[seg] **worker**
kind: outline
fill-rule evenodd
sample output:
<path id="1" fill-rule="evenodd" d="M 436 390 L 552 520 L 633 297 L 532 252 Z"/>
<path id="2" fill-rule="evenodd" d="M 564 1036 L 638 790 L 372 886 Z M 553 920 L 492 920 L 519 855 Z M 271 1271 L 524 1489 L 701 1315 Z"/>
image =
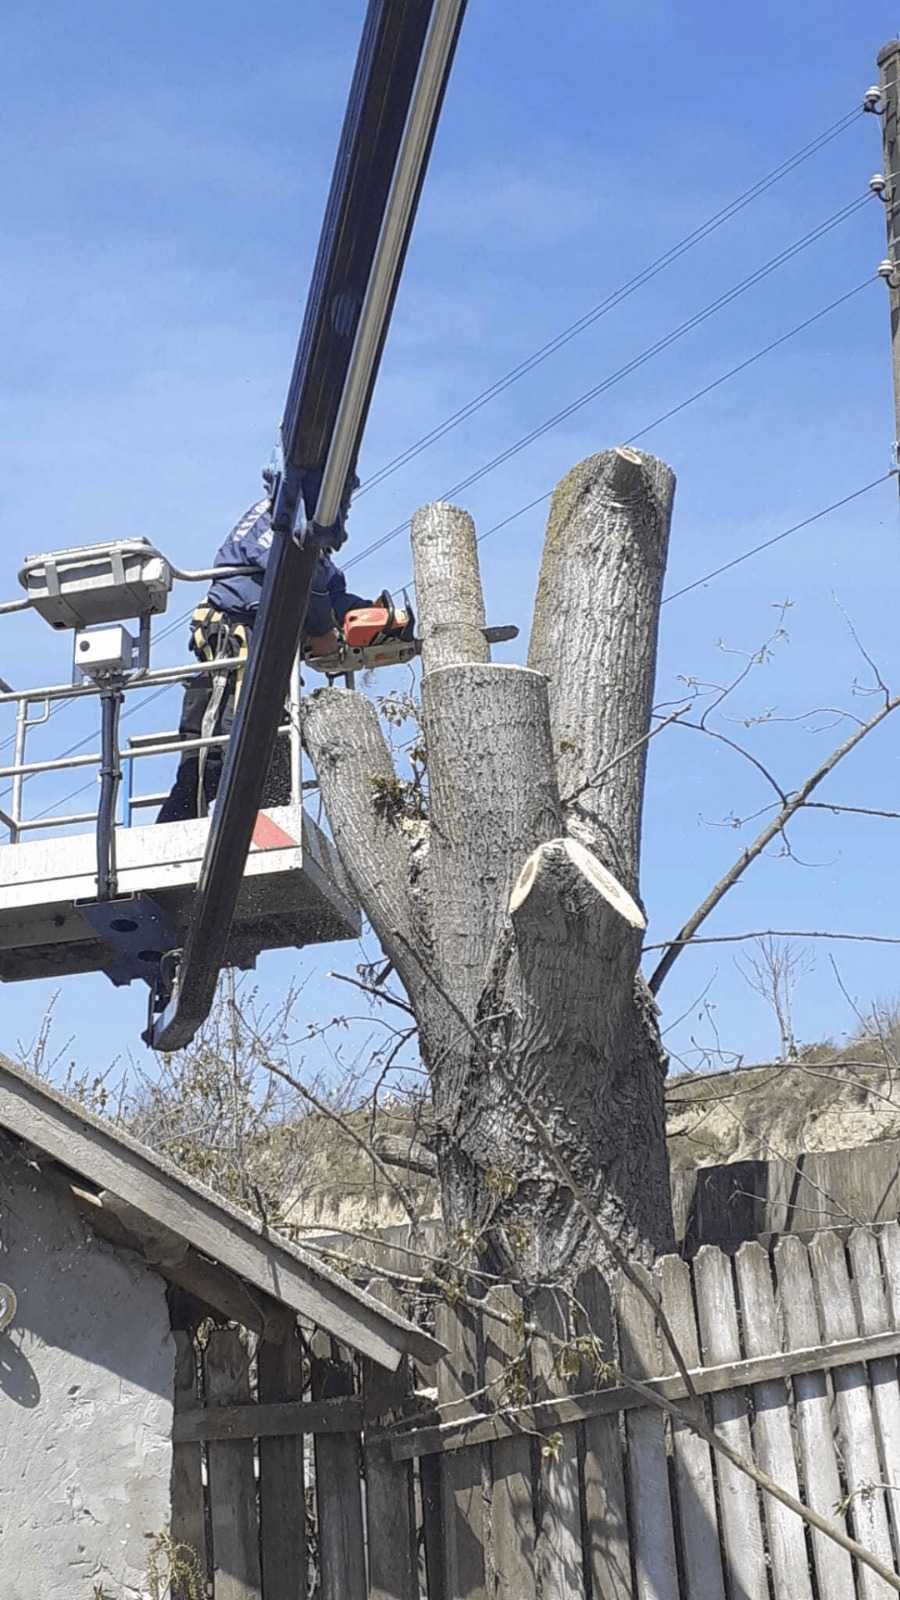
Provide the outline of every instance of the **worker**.
<path id="1" fill-rule="evenodd" d="M 262 473 L 267 496 L 252 506 L 231 531 L 214 558 L 215 567 L 251 566 L 253 572 L 220 577 L 212 584 L 206 601 L 193 612 L 189 647 L 201 662 L 235 657 L 240 664 L 231 671 L 195 675 L 186 683 L 178 736 L 183 740 L 229 734 L 237 707 L 273 537 L 271 522 L 273 474 L 268 468 Z M 349 610 L 372 603 L 347 592 L 344 576 L 324 550 L 317 559 L 304 627 L 303 650 L 312 655 L 327 655 L 339 644 L 335 630 Z M 173 786 L 157 817 L 158 823 L 177 821 L 203 816 L 218 790 L 223 767 L 223 745 L 187 752 L 181 759 Z M 263 794 L 263 806 L 287 805 L 291 798 L 289 741 L 277 738 Z M 341 510 L 342 524 L 348 511 L 350 497 L 358 482 L 354 477 Z"/>

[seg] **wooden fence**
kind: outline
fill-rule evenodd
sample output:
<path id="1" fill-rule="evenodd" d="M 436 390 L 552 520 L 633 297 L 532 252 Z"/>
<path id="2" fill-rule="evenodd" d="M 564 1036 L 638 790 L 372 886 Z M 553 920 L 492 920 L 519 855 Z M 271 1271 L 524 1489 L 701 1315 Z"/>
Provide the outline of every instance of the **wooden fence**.
<path id="1" fill-rule="evenodd" d="M 638 1377 L 664 1398 L 702 1411 L 724 1440 L 893 1568 L 900 1558 L 900 1226 L 892 1224 L 742 1246 L 733 1258 L 705 1245 L 691 1262 L 665 1257 L 646 1280 L 659 1297 L 692 1377 L 696 1398 L 690 1400 L 646 1299 L 630 1284 L 612 1308 L 597 1273 L 585 1273 L 572 1300 L 546 1292 L 523 1307 L 508 1288 L 493 1288 L 481 1306 L 438 1304 L 435 1331 L 451 1352 L 435 1371 L 388 1376 L 316 1336 L 249 1352 L 236 1330 L 214 1330 L 198 1365 L 192 1341 L 180 1334 L 173 1535 L 202 1552 L 215 1600 L 654 1600 L 879 1600 L 893 1592 L 874 1572 L 769 1496 L 686 1425 L 608 1376 L 598 1388 L 596 1340 L 619 1375 Z"/>

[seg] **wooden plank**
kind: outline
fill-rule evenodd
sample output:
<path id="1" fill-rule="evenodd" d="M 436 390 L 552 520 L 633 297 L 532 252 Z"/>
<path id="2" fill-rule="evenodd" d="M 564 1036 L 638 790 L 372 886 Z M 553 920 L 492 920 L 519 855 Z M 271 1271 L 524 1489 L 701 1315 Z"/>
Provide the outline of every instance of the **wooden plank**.
<path id="1" fill-rule="evenodd" d="M 542 1600 L 580 1600 L 584 1592 L 584 1567 L 582 1550 L 579 1481 L 578 1438 L 575 1425 L 568 1425 L 559 1430 L 554 1450 L 546 1454 L 543 1445 L 540 1451 L 539 1497 L 540 1519 L 536 1542 L 536 1562 Z M 530 1320 L 539 1331 L 533 1334 L 531 1349 L 532 1371 L 537 1399 L 550 1398 L 566 1392 L 567 1382 L 559 1376 L 556 1365 L 557 1349 L 554 1340 L 566 1340 L 570 1337 L 565 1304 L 549 1289 L 536 1294 L 530 1306 Z"/>
<path id="2" fill-rule="evenodd" d="M 761 1520 L 756 1485 L 729 1461 L 717 1453 L 716 1462 L 727 1581 L 730 1590 L 749 1597 L 766 1596 L 768 1587 Z M 702 1352 L 705 1361 L 718 1364 L 741 1358 L 736 1307 L 729 1260 L 714 1246 L 703 1246 L 693 1261 Z M 746 1399 L 738 1390 L 717 1394 L 712 1401 L 714 1426 L 731 1448 L 749 1457 L 751 1444 Z"/>
<path id="3" fill-rule="evenodd" d="M 672 1437 L 676 1476 L 678 1517 L 682 1558 L 684 1600 L 725 1600 L 719 1537 L 711 1448 L 685 1424 L 672 1422 Z M 689 1266 L 677 1256 L 669 1255 L 658 1261 L 654 1274 L 662 1306 L 682 1355 L 689 1369 L 700 1366 L 700 1353 Z M 703 1402 L 687 1399 L 683 1402 L 686 1412 L 706 1420 Z M 668 1363 L 672 1356 L 664 1348 L 663 1359 Z"/>
<path id="4" fill-rule="evenodd" d="M 628 1412 L 625 1423 L 628 1446 L 627 1470 L 636 1592 L 640 1600 L 678 1600 L 679 1591 L 672 1506 L 669 1488 L 665 1418 L 656 1409 L 648 1408 Z M 639 1378 L 659 1376 L 662 1366 L 655 1315 L 651 1306 L 633 1283 L 626 1281 L 622 1286 L 617 1312 L 621 1369 Z M 640 1266 L 636 1270 L 652 1295 L 655 1290 L 650 1275 Z"/>
<path id="5" fill-rule="evenodd" d="M 885 1497 L 896 1551 L 900 1553 L 900 1392 L 896 1358 L 888 1358 L 869 1364 L 869 1380 L 877 1429 Z M 859 1228 L 851 1232 L 849 1244 L 860 1329 L 867 1334 L 886 1330 L 890 1324 L 890 1315 L 877 1239 L 871 1230 Z"/>
<path id="6" fill-rule="evenodd" d="M 852 1497 L 848 1515 L 856 1539 L 889 1566 L 894 1565 L 883 1491 L 870 1486 L 882 1483 L 866 1368 L 861 1364 L 839 1368 L 833 1374 L 835 1404 L 844 1474 L 848 1491 Z M 827 1231 L 817 1235 L 808 1248 L 825 1337 L 851 1338 L 858 1330 L 843 1244 Z M 860 1600 L 885 1600 L 891 1592 L 870 1568 L 860 1565 L 857 1574 Z"/>
<path id="7" fill-rule="evenodd" d="M 843 1495 L 837 1463 L 826 1371 L 797 1372 L 792 1379 L 794 1410 L 806 1503 L 846 1531 L 846 1520 L 838 1508 Z M 786 1346 L 807 1346 L 819 1339 L 820 1330 L 807 1249 L 798 1238 L 786 1238 L 778 1242 L 774 1251 L 779 1307 L 783 1321 L 783 1339 Z M 811 1531 L 814 1568 L 820 1600 L 855 1600 L 853 1569 L 849 1554 L 821 1533 Z"/>
<path id="8" fill-rule="evenodd" d="M 624 1432 L 619 1415 L 588 1417 L 583 1424 L 581 1471 L 584 1506 L 584 1558 L 596 1600 L 634 1600 L 624 1473 Z M 591 1334 L 598 1341 L 604 1359 L 612 1363 L 617 1360 L 615 1329 L 608 1286 L 595 1268 L 589 1268 L 576 1285 L 576 1297 L 582 1310 L 578 1315 L 577 1330 L 580 1334 Z M 596 1382 L 596 1374 L 584 1368 L 582 1382 Z"/>
<path id="9" fill-rule="evenodd" d="M 794 1450 L 788 1392 L 785 1382 L 779 1379 L 757 1384 L 753 1390 L 754 1418 L 752 1431 L 755 1458 L 761 1469 L 796 1498 L 801 1498 Z M 745 1243 L 735 1256 L 745 1356 L 750 1357 L 771 1352 L 781 1344 L 768 1256 L 756 1242 Z M 793 1600 L 813 1600 L 804 1523 L 796 1514 L 769 1495 L 762 1496 L 766 1524 L 769 1559 L 776 1594 L 782 1592 Z"/>
<path id="10" fill-rule="evenodd" d="M 879 1231 L 879 1244 L 884 1270 L 885 1291 L 887 1296 L 890 1327 L 900 1328 L 900 1224 L 894 1219 Z"/>
<path id="11" fill-rule="evenodd" d="M 351 1283 L 296 1246 L 269 1234 L 258 1220 L 222 1199 L 123 1131 L 115 1128 L 0 1056 L 0 1125 L 88 1180 L 100 1190 L 107 1190 L 156 1222 L 178 1234 L 200 1251 L 392 1371 L 405 1351 L 433 1363 L 442 1354 L 436 1342 L 409 1323 L 373 1303 Z"/>
<path id="12" fill-rule="evenodd" d="M 165 1278 L 223 1316 L 273 1341 L 288 1337 L 296 1326 L 296 1316 L 260 1289 L 253 1290 L 239 1277 L 185 1245 L 185 1252 L 180 1260 L 156 1261 L 145 1240 L 129 1230 L 120 1216 L 104 1206 L 99 1196 L 72 1184 L 70 1193 L 95 1233 L 119 1247 L 131 1249 L 144 1256 Z"/>
<path id="13" fill-rule="evenodd" d="M 207 1570 L 204 1519 L 204 1494 L 202 1480 L 201 1453 L 199 1444 L 173 1443 L 171 1479 L 171 1537 L 174 1545 L 186 1547 L 196 1558 L 199 1572 L 205 1576 Z M 182 1413 L 196 1407 L 198 1401 L 197 1358 L 193 1337 L 189 1331 L 177 1330 L 174 1334 L 176 1348 L 174 1394 L 174 1419 L 176 1427 Z M 171 1600 L 187 1600 L 186 1596 L 175 1591 Z"/>
<path id="14" fill-rule="evenodd" d="M 476 1448 L 441 1460 L 441 1499 L 443 1530 L 443 1590 L 448 1600 L 486 1600 L 485 1537 L 481 1450 Z M 452 1407 L 450 1414 L 458 1418 L 472 1408 L 466 1395 L 481 1387 L 477 1315 L 466 1305 L 451 1307 L 442 1301 L 435 1307 L 435 1334 L 449 1352 L 437 1369 L 438 1404 Z"/>
<path id="15" fill-rule="evenodd" d="M 491 1500 L 490 1505 L 491 1547 L 497 1600 L 535 1600 L 537 1576 L 531 1469 L 532 1448 L 530 1436 L 522 1435 L 494 1443 L 490 1455 Z M 485 1383 L 494 1402 L 502 1395 L 504 1378 L 512 1361 L 524 1373 L 526 1356 L 524 1333 L 490 1315 L 487 1309 L 483 1319 L 484 1339 Z M 507 1317 L 523 1316 L 522 1302 L 510 1286 L 495 1286 L 487 1296 L 487 1306 Z"/>
<path id="16" fill-rule="evenodd" d="M 262 1438 L 259 1445 L 259 1506 L 261 1567 L 264 1600 L 306 1600 L 307 1572 L 303 1445 L 302 1436 Z M 261 1405 L 286 1403 L 303 1393 L 303 1365 L 301 1341 L 296 1337 L 277 1343 L 260 1342 L 257 1351 L 257 1387 Z"/>
<path id="17" fill-rule="evenodd" d="M 353 1396 L 330 1401 L 312 1402 L 293 1401 L 212 1406 L 185 1412 L 176 1421 L 173 1437 L 179 1442 L 238 1439 L 255 1439 L 289 1437 L 311 1434 L 359 1433 L 363 1418 L 362 1403 Z"/>
<path id="18" fill-rule="evenodd" d="M 411 1386 L 408 1365 L 405 1360 L 392 1375 L 370 1362 L 363 1362 L 364 1412 L 368 1432 L 365 1440 L 366 1508 L 370 1600 L 418 1600 L 418 1581 L 414 1493 L 412 1464 L 394 1461 L 384 1440 L 377 1437 L 377 1427 L 385 1427 L 402 1414 Z M 399 1298 L 388 1282 L 382 1280 L 369 1284 L 369 1293 L 382 1304 L 398 1306 Z"/>
<path id="19" fill-rule="evenodd" d="M 208 1446 L 208 1466 L 213 1550 L 214 1600 L 262 1600 L 259 1554 L 259 1531 L 252 1442 L 248 1441 L 215 1441 Z M 213 1404 L 246 1401 L 250 1393 L 248 1354 L 237 1329 L 214 1329 L 209 1335 L 205 1352 L 205 1393 Z"/>
<path id="20" fill-rule="evenodd" d="M 648 1401 L 624 1384 L 527 1407 L 510 1408 L 500 1413 L 476 1413 L 458 1423 L 434 1425 L 392 1435 L 391 1448 L 396 1460 L 435 1452 L 448 1452 L 466 1448 L 471 1444 L 518 1435 L 523 1429 L 544 1432 L 565 1424 L 645 1406 Z M 892 1355 L 900 1351 L 900 1330 L 805 1348 L 688 1371 L 696 1392 L 705 1395 L 720 1393 L 759 1382 L 829 1369 Z M 681 1401 L 688 1393 L 679 1374 L 645 1381 L 647 1389 L 668 1399 Z"/>
<path id="21" fill-rule="evenodd" d="M 360 1470 L 360 1442 L 357 1436 L 348 1434 L 332 1435 L 318 1434 L 315 1439 L 315 1467 L 320 1573 L 319 1600 L 366 1600 L 367 1589 Z M 318 1333 L 312 1341 L 312 1389 L 314 1399 L 330 1399 L 353 1394 L 353 1370 L 333 1347 L 326 1335 Z"/>
<path id="22" fill-rule="evenodd" d="M 419 1464 L 426 1585 L 427 1600 L 447 1600 L 444 1579 L 446 1568 L 442 1494 L 442 1475 L 443 1463 L 439 1455 L 433 1454 L 421 1457 Z"/>

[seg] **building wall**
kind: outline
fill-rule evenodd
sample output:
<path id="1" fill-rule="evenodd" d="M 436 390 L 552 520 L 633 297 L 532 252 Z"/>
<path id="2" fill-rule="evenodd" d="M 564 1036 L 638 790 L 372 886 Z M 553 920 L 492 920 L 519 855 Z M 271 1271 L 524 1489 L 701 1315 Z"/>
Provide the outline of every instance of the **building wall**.
<path id="1" fill-rule="evenodd" d="M 98 1592 L 112 1600 L 145 1600 L 149 1538 L 168 1528 L 174 1353 L 163 1280 L 130 1255 L 98 1241 L 81 1219 L 63 1184 L 24 1159 L 0 1138 L 0 1279 L 12 1287 L 18 1299 L 17 1315 L 0 1337 L 0 1587 L 3 1600 L 93 1600 Z"/>

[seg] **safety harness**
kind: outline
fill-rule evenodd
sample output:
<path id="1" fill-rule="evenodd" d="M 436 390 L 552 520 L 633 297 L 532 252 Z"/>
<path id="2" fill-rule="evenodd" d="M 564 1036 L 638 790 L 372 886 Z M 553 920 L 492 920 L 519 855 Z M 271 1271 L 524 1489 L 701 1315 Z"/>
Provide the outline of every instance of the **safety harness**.
<path id="1" fill-rule="evenodd" d="M 246 624 L 237 622 L 226 614 L 205 603 L 196 608 L 191 617 L 190 648 L 199 660 L 208 663 L 236 658 L 240 664 L 231 672 L 219 672 L 212 674 L 211 694 L 201 723 L 201 736 L 205 739 L 213 737 L 217 732 L 221 711 L 229 689 L 229 678 L 233 681 L 234 711 L 238 706 L 250 643 L 250 630 Z M 203 745 L 198 752 L 198 817 L 206 817 L 205 770 L 209 746 Z"/>

